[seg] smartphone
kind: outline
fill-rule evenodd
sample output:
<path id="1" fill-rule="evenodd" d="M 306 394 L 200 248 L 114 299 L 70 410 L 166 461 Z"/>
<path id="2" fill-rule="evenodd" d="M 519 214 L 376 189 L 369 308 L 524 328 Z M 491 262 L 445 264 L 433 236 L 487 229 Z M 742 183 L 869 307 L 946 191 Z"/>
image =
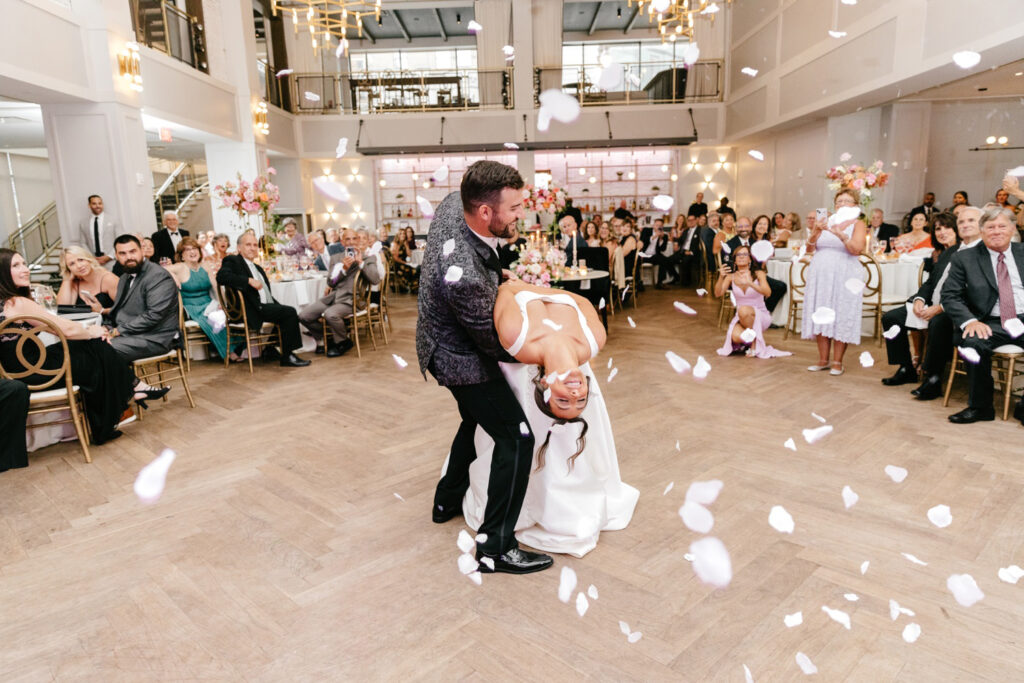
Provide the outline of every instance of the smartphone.
<path id="1" fill-rule="evenodd" d="M 817 208 L 816 211 L 816 220 L 827 221 L 828 217 L 828 212 L 826 208 Z"/>

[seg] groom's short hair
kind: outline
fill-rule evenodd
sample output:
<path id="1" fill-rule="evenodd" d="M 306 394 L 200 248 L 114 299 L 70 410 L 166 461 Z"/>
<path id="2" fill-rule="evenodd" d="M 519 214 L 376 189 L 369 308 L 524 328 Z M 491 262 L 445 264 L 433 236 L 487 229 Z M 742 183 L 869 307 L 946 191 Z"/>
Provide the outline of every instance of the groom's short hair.
<path id="1" fill-rule="evenodd" d="M 503 189 L 507 187 L 518 190 L 524 188 L 524 182 L 518 171 L 513 167 L 494 161 L 482 160 L 474 163 L 468 168 L 462 179 L 460 190 L 464 211 L 471 213 L 481 204 L 496 205 Z"/>

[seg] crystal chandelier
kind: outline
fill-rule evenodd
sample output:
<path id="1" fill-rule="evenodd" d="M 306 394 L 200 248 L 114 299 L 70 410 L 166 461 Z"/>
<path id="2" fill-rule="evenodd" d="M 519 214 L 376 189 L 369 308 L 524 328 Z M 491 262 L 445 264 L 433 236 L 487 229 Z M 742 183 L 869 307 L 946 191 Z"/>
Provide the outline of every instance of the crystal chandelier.
<path id="1" fill-rule="evenodd" d="M 379 23 L 381 12 L 381 0 L 272 0 L 272 9 L 275 16 L 279 10 L 290 14 L 296 34 L 302 31 L 308 31 L 313 49 L 317 51 L 331 47 L 332 38 L 337 38 L 339 42 L 335 55 L 348 54 L 349 35 L 354 31 L 357 38 L 363 38 L 362 19 L 371 16 Z"/>
<path id="2" fill-rule="evenodd" d="M 697 16 L 707 17 L 713 21 L 715 14 L 721 10 L 719 3 L 731 5 L 732 0 L 721 0 L 717 2 L 710 0 L 628 0 L 628 6 L 636 5 L 641 12 L 646 10 L 650 23 L 657 23 L 658 29 L 662 42 L 683 39 L 692 40 L 695 20 Z"/>

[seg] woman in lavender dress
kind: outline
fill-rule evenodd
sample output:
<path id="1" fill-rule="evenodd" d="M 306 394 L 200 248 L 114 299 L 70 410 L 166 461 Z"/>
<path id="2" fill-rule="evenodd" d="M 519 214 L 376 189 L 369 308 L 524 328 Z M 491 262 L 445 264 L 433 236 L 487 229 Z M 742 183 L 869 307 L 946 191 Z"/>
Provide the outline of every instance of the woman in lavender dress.
<path id="1" fill-rule="evenodd" d="M 843 358 L 848 344 L 859 344 L 862 324 L 862 295 L 846 286 L 849 280 L 863 281 L 863 269 L 858 258 L 866 244 L 867 227 L 861 217 L 838 222 L 835 215 L 828 219 L 816 218 L 806 245 L 813 258 L 807 271 L 802 328 L 802 339 L 816 339 L 819 355 L 818 364 L 809 366 L 810 371 L 830 370 L 831 375 L 842 375 L 844 371 Z M 858 207 L 860 197 L 855 189 L 843 188 L 835 195 L 834 206 L 837 211 L 845 207 Z"/>
<path id="2" fill-rule="evenodd" d="M 729 293 L 734 301 L 736 312 L 729 326 L 724 344 L 716 353 L 723 356 L 743 354 L 760 358 L 769 358 L 792 355 L 791 353 L 777 350 L 766 343 L 763 334 L 771 323 L 771 315 L 765 304 L 765 296 L 771 293 L 763 267 L 751 257 L 750 247 L 742 245 L 733 250 L 729 257 L 728 262 L 724 262 L 715 287 L 715 296 L 720 297 Z M 767 224 L 768 217 L 762 217 Z"/>

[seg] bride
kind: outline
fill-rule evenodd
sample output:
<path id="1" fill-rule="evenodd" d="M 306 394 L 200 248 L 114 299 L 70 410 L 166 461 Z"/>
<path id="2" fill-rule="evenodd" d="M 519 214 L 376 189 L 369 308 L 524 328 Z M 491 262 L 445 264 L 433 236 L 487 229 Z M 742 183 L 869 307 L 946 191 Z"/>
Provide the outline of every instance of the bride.
<path id="1" fill-rule="evenodd" d="M 517 540 L 536 549 L 581 557 L 595 547 L 601 531 L 625 529 L 631 518 L 640 492 L 621 481 L 612 431 L 603 397 L 589 365 L 606 341 L 606 333 L 592 304 L 578 295 L 511 281 L 500 286 L 494 309 L 495 326 L 502 344 L 520 363 L 501 363 L 501 369 L 525 413 L 537 443 L 530 479 L 516 529 Z M 480 427 L 475 435 L 476 459 L 470 467 L 470 485 L 462 504 L 467 525 L 477 530 L 485 510 L 493 442 Z"/>

